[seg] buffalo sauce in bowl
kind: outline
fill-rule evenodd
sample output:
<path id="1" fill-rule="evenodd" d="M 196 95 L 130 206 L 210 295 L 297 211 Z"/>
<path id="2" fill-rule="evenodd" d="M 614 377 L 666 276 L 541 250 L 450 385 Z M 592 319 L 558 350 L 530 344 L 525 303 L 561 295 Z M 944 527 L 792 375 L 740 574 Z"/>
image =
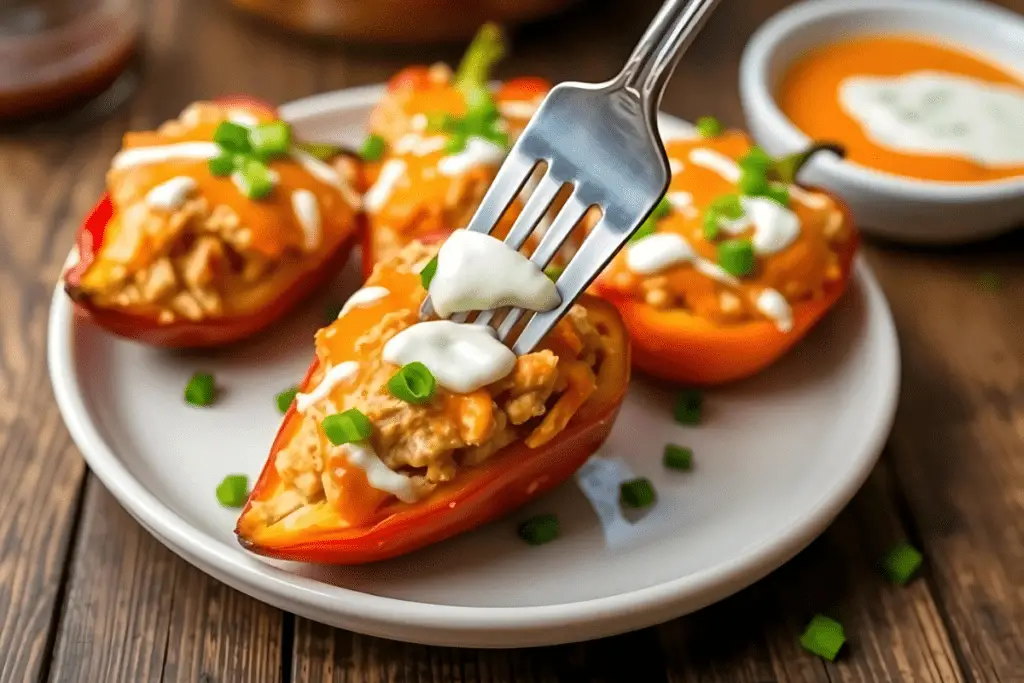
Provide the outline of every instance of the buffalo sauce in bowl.
<path id="1" fill-rule="evenodd" d="M 959 183 L 984 182 L 1024 176 L 1024 76 L 954 46 L 924 38 L 888 35 L 856 37 L 824 45 L 796 60 L 783 75 L 776 91 L 776 100 L 783 113 L 811 139 L 837 141 L 846 147 L 848 161 L 874 170 L 920 180 Z"/>

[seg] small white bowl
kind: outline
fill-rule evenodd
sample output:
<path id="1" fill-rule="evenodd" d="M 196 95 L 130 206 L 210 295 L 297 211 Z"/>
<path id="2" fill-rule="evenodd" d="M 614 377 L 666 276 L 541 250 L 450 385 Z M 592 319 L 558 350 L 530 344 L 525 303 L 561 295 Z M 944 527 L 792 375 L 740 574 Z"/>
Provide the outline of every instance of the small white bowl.
<path id="1" fill-rule="evenodd" d="M 755 140 L 771 154 L 786 154 L 805 148 L 810 141 L 780 110 L 773 96 L 779 81 L 794 60 L 819 46 L 857 35 L 911 35 L 928 37 L 967 49 L 1009 69 L 1024 74 L 1024 19 L 1012 12 L 986 3 L 963 0 L 813 0 L 797 4 L 775 15 L 754 34 L 743 53 L 740 72 L 740 93 L 748 127 Z M 979 183 L 948 183 L 918 180 L 876 171 L 822 153 L 812 160 L 801 175 L 801 181 L 833 191 L 848 203 L 859 226 L 867 232 L 891 239 L 917 243 L 957 243 L 993 236 L 1024 223 L 1024 181 L 1022 177 Z"/>

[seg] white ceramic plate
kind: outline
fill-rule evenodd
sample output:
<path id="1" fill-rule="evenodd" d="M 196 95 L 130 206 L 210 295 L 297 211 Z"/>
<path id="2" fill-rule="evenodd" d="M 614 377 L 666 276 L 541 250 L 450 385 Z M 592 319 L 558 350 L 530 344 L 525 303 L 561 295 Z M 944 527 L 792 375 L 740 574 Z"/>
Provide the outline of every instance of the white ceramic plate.
<path id="1" fill-rule="evenodd" d="M 321 324 L 325 302 L 342 300 L 357 284 L 353 266 L 332 291 L 251 343 L 212 353 L 166 352 L 121 340 L 74 320 L 69 302 L 58 287 L 49 323 L 49 363 L 55 394 L 68 427 L 93 471 L 136 519 L 179 555 L 220 580 L 263 601 L 325 623 L 368 634 L 421 643 L 483 647 L 522 647 L 596 638 L 659 623 L 714 602 L 759 579 L 797 553 L 828 525 L 867 477 L 890 429 L 898 386 L 898 350 L 891 314 L 877 283 L 865 265 L 858 262 L 854 284 L 833 314 L 783 361 L 757 379 L 706 395 L 704 425 L 686 429 L 671 421 L 672 392 L 651 381 L 636 377 L 614 432 L 602 452 L 653 480 L 660 499 L 644 517 L 606 529 L 574 481 L 507 519 L 404 558 L 359 568 L 328 568 L 269 563 L 243 552 L 233 537 L 234 512 L 218 507 L 213 490 L 225 473 L 258 474 L 280 420 L 273 396 L 301 378 L 312 354 L 312 332 Z M 380 92 L 376 88 L 343 91 L 293 103 L 284 110 L 307 137 L 353 142 L 361 138 L 366 113 Z M 517 520 L 542 511 L 556 512 L 564 525 L 560 539 L 543 547 L 528 547 L 515 534 Z M 182 390 L 192 371 L 213 370 L 223 394 L 215 407 L 199 410 L 183 403 Z M 667 441 L 693 446 L 696 466 L 689 474 L 664 470 L 660 454 Z M 686 130 L 678 119 L 663 121 L 667 133 Z"/>

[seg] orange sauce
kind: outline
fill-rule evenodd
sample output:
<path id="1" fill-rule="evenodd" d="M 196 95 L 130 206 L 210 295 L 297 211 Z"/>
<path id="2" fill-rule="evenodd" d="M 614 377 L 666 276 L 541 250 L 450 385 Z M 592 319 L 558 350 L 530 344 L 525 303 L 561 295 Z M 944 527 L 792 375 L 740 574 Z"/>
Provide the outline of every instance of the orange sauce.
<path id="1" fill-rule="evenodd" d="M 921 71 L 943 72 L 972 78 L 988 83 L 1024 86 L 1024 80 L 1001 67 L 953 46 L 912 37 L 886 36 L 868 36 L 835 43 L 813 51 L 796 61 L 784 76 L 775 95 L 782 110 L 794 124 L 812 139 L 838 142 L 846 146 L 849 161 L 883 172 L 925 180 L 956 182 L 985 182 L 1024 174 L 1024 166 L 987 167 L 961 157 L 906 153 L 880 146 L 868 138 L 860 124 L 846 113 L 840 104 L 838 91 L 841 84 L 847 77 L 860 76 L 893 77 Z"/>

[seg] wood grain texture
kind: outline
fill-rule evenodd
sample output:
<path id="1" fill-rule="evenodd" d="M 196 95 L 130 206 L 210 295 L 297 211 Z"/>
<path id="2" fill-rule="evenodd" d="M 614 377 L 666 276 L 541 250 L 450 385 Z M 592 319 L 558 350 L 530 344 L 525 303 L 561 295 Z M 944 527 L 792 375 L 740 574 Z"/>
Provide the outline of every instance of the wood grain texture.
<path id="1" fill-rule="evenodd" d="M 459 45 L 388 48 L 340 46 L 295 39 L 240 17 L 220 2 L 156 0 L 149 3 L 142 86 L 128 105 L 104 121 L 0 133 L 0 427 L 0 683 L 42 680 L 116 683 L 245 681 L 475 683 L 573 681 L 683 683 L 1024 681 L 1024 327 L 1024 235 L 966 249 L 912 250 L 869 242 L 865 250 L 892 303 L 903 350 L 903 395 L 890 446 L 869 482 L 820 540 L 764 581 L 712 607 L 666 625 L 592 643 L 503 652 L 424 647 L 365 637 L 284 615 L 208 578 L 170 553 L 130 518 L 84 467 L 59 420 L 45 373 L 45 326 L 49 297 L 78 222 L 102 188 L 104 170 L 124 130 L 150 127 L 176 114 L 190 100 L 246 91 L 277 103 L 322 90 L 381 81 L 406 63 L 458 59 Z M 500 74 L 535 73 L 553 79 L 600 80 L 617 70 L 659 2 L 592 0 L 559 17 L 520 29 Z M 708 112 L 735 126 L 744 123 L 736 92 L 738 56 L 751 32 L 787 0 L 724 1 L 677 71 L 664 102 L 665 110 L 691 119 Z M 850 643 L 838 662 L 828 665 L 802 651 L 796 641 L 808 619 L 820 611 L 843 621 Z M 878 574 L 874 562 L 893 542 L 913 539 L 928 555 L 923 575 L 905 588 L 888 585 Z M 980 272 L 1001 273 L 1004 287 L 991 293 L 977 285 Z M 1000 3 L 1024 12 L 1024 0 Z"/>

